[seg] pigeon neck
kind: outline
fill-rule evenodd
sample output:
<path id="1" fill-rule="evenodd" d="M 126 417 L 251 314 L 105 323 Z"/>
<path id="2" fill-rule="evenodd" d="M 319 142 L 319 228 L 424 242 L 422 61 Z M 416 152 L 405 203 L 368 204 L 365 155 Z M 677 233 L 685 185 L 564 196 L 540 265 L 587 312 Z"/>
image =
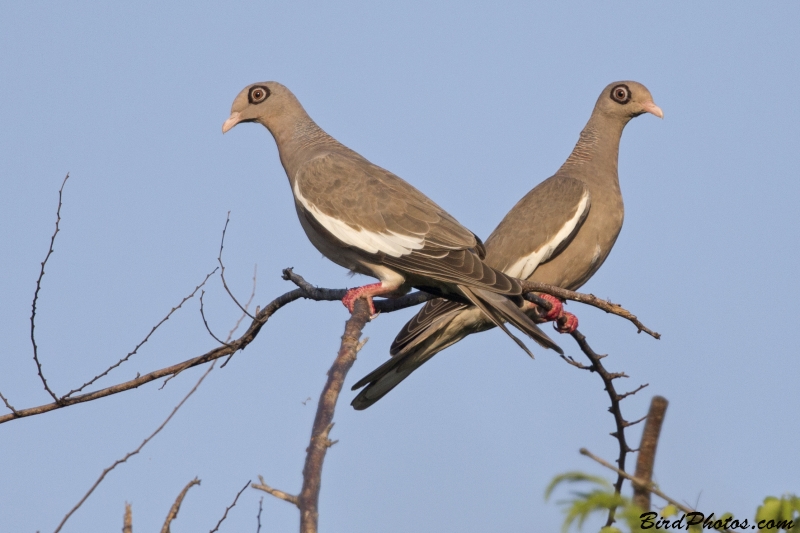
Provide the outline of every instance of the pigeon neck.
<path id="1" fill-rule="evenodd" d="M 556 174 L 580 174 L 580 178 L 586 182 L 607 179 L 618 180 L 618 158 L 620 139 L 626 122 L 614 117 L 608 117 L 598 113 L 592 116 L 580 135 L 578 142 L 570 155 Z"/>
<path id="2" fill-rule="evenodd" d="M 277 144 L 281 161 L 291 181 L 298 170 L 301 163 L 313 157 L 316 153 L 339 143 L 323 130 L 301 108 L 293 113 L 290 120 L 279 120 L 267 125 Z"/>

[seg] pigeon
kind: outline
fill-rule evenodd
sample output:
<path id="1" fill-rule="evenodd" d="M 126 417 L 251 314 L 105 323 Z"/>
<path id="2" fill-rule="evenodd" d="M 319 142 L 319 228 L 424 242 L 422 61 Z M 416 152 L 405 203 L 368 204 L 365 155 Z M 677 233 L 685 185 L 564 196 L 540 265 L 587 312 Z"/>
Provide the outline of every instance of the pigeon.
<path id="1" fill-rule="evenodd" d="M 546 283 L 571 290 L 579 288 L 600 268 L 611 250 L 622 227 L 624 211 L 618 176 L 618 150 L 623 128 L 633 118 L 647 112 L 663 119 L 663 112 L 654 102 L 648 89 L 635 81 L 620 81 L 608 85 L 599 96 L 591 116 L 571 154 L 555 174 L 539 184 L 516 204 L 486 241 L 486 263 L 512 277 Z M 428 302 L 399 332 L 390 350 L 391 358 L 355 384 L 353 390 L 365 387 L 351 403 L 356 410 L 367 409 L 437 353 L 473 333 L 494 328 L 474 306 L 450 300 L 436 299 Z M 563 311 L 561 300 L 549 295 L 540 295 L 553 306 L 546 314 L 533 303 L 527 302 L 524 311 L 538 321 L 556 320 L 556 330 L 569 334 L 577 328 L 577 317 Z"/>
<path id="2" fill-rule="evenodd" d="M 374 316 L 373 296 L 399 297 L 413 287 L 475 307 L 533 357 L 527 347 L 505 327 L 505 322 L 510 322 L 542 346 L 564 353 L 521 309 L 524 305 L 520 281 L 484 264 L 485 248 L 480 239 L 430 199 L 401 178 L 374 164 L 328 135 L 309 116 L 293 93 L 277 82 L 259 82 L 244 88 L 233 102 L 230 116 L 222 126 L 223 134 L 241 122 L 258 122 L 269 130 L 274 139 L 292 190 L 300 223 L 312 244 L 327 258 L 352 272 L 377 278 L 380 282 L 350 289 L 341 301 L 351 312 L 358 297 L 366 299 Z"/>

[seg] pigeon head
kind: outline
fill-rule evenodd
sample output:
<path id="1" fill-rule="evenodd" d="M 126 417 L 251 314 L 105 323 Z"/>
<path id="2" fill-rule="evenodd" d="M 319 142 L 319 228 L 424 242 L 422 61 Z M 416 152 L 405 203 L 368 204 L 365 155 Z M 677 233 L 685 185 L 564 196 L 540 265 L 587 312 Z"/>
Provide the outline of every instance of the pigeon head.
<path id="1" fill-rule="evenodd" d="M 224 134 L 238 124 L 244 122 L 258 122 L 269 128 L 280 117 L 302 107 L 292 93 L 284 86 L 276 82 L 258 82 L 245 87 L 235 98 L 231 108 L 231 116 L 223 123 L 222 130 Z"/>
<path id="2" fill-rule="evenodd" d="M 632 81 L 620 81 L 609 84 L 603 91 L 598 99 L 595 110 L 605 115 L 618 118 L 625 122 L 644 113 L 650 113 L 663 119 L 663 112 L 654 102 L 649 90 L 642 84 Z"/>

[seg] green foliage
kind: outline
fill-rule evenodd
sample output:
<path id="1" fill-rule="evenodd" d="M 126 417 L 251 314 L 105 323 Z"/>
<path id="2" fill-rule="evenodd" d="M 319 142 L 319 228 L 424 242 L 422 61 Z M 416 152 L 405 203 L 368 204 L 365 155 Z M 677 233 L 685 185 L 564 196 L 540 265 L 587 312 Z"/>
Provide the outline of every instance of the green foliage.
<path id="1" fill-rule="evenodd" d="M 645 511 L 634 504 L 631 499 L 615 493 L 612 484 L 606 479 L 581 472 L 569 472 L 555 477 L 544 492 L 547 501 L 555 490 L 563 484 L 582 487 L 570 491 L 570 497 L 557 502 L 563 507 L 565 518 L 561 531 L 565 533 L 574 525 L 580 530 L 588 517 L 596 513 L 607 515 L 610 509 L 616 508 L 616 525 L 601 528 L 600 533 L 647 533 L 668 529 L 686 529 L 687 525 L 684 521 L 680 528 L 675 528 L 674 524 L 688 516 L 673 505 L 666 505 L 657 515 L 653 513 L 648 525 L 643 524 L 642 516 Z M 793 495 L 785 495 L 780 498 L 769 496 L 757 510 L 754 523 L 764 531 L 787 531 L 800 528 L 800 497 Z M 713 518 L 713 522 L 732 523 L 734 517 L 729 513 Z M 689 527 L 689 532 L 700 533 L 709 529 L 700 523 Z M 671 519 L 671 523 L 663 528 L 654 526 L 660 519 Z"/>
<path id="2" fill-rule="evenodd" d="M 793 495 L 785 495 L 780 498 L 771 496 L 764 499 L 763 504 L 757 508 L 755 520 L 757 525 L 774 530 L 789 530 L 800 525 L 800 497 Z"/>

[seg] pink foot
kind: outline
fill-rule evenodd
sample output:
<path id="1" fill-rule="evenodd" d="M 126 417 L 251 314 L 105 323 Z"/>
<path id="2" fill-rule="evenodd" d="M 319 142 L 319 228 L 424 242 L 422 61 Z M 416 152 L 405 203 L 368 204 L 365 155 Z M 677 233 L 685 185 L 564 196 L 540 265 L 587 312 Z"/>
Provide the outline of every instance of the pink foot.
<path id="1" fill-rule="evenodd" d="M 371 315 L 375 315 L 376 312 L 372 298 L 373 294 L 377 294 L 384 292 L 382 283 L 375 283 L 355 288 L 348 290 L 342 300 L 342 302 L 352 314 L 356 300 L 362 297 L 366 299 L 369 305 Z"/>
<path id="2" fill-rule="evenodd" d="M 551 303 L 551 309 L 541 318 L 546 321 L 550 321 L 557 320 L 563 313 L 563 305 L 560 299 L 554 296 L 547 294 L 540 294 L 539 297 Z"/>
<path id="3" fill-rule="evenodd" d="M 578 320 L 576 316 L 568 312 L 563 312 L 563 314 L 555 321 L 553 325 L 556 330 L 561 333 L 573 333 L 577 329 L 578 325 Z"/>

